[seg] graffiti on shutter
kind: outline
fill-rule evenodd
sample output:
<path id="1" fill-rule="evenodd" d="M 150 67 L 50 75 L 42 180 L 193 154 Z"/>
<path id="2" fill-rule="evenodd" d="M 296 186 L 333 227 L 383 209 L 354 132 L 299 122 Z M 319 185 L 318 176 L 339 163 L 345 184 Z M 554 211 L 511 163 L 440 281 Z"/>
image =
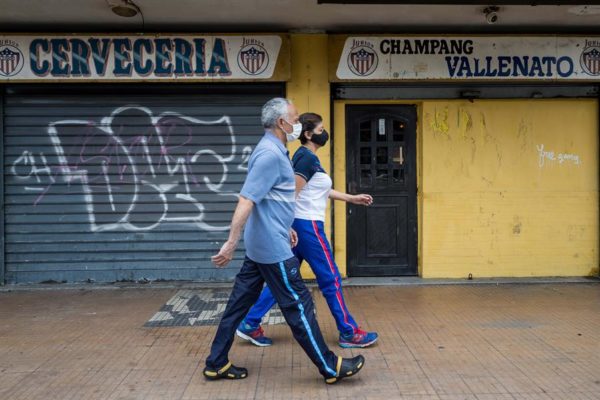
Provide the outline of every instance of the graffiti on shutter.
<path id="1" fill-rule="evenodd" d="M 47 154 L 24 150 L 11 166 L 10 173 L 25 184 L 24 191 L 38 193 L 32 205 L 41 204 L 54 185 L 62 181 L 70 186 L 80 185 L 89 219 L 90 232 L 97 232 L 114 230 L 137 231 L 149 231 L 165 222 L 190 223 L 205 231 L 224 231 L 229 229 L 229 225 L 206 222 L 205 215 L 221 201 L 236 200 L 239 193 L 226 189 L 224 185 L 233 168 L 239 173 L 247 170 L 247 163 L 252 150 L 251 146 L 244 146 L 239 152 L 230 116 L 225 115 L 215 120 L 203 120 L 175 112 L 164 111 L 156 114 L 149 107 L 135 106 L 124 106 L 115 109 L 108 115 L 98 120 L 62 119 L 49 122 L 47 129 L 58 163 L 49 163 Z M 206 165 L 219 166 L 219 171 L 211 171 Z M 209 202 L 201 201 L 207 199 L 206 193 L 213 199 Z M 218 137 L 219 144 L 211 143 Z"/>

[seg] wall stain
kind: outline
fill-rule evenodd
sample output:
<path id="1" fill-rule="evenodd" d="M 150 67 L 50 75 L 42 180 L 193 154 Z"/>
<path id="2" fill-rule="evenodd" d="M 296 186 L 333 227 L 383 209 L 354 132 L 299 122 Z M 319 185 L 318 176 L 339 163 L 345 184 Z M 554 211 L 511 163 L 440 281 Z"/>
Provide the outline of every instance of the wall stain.
<path id="1" fill-rule="evenodd" d="M 461 107 L 459 107 L 457 111 L 457 126 L 459 130 L 460 135 L 463 140 L 466 140 L 468 137 L 467 133 L 472 129 L 473 124 L 471 115 L 468 111 Z"/>
<path id="2" fill-rule="evenodd" d="M 513 233 L 514 235 L 518 235 L 521 233 L 522 229 L 522 223 L 520 220 L 519 216 L 515 216 L 514 218 Z"/>
<path id="3" fill-rule="evenodd" d="M 434 114 L 433 119 L 430 123 L 430 126 L 433 131 L 435 137 L 435 134 L 440 134 L 446 138 L 450 139 L 449 132 L 449 128 L 448 117 L 449 111 L 447 106 L 442 111 L 438 112 L 436 107 L 434 110 Z"/>
<path id="4" fill-rule="evenodd" d="M 491 141 L 496 141 L 495 137 L 488 132 L 488 129 L 485 115 L 482 111 L 480 114 L 480 133 L 483 138 L 485 144 Z"/>
<path id="5" fill-rule="evenodd" d="M 586 230 L 586 226 L 582 225 L 569 225 L 567 228 L 568 241 L 572 241 L 583 240 L 585 236 Z"/>
<path id="6" fill-rule="evenodd" d="M 531 130 L 532 132 L 532 126 L 531 121 L 527 122 L 522 118 L 519 123 L 517 134 L 517 138 L 520 143 L 521 152 L 523 153 L 527 152 L 529 148 L 528 143 L 528 135 Z"/>
<path id="7" fill-rule="evenodd" d="M 480 121 L 479 119 L 480 125 L 480 131 L 481 135 L 485 137 L 485 136 L 487 132 L 487 127 L 486 123 L 485 114 L 482 112 L 480 112 Z"/>

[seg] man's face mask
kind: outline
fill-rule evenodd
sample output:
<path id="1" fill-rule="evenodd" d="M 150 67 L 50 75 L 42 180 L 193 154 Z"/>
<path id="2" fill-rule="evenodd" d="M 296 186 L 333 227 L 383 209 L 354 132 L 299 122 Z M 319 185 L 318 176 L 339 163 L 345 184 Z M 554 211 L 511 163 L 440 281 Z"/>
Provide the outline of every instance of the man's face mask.
<path id="1" fill-rule="evenodd" d="M 292 127 L 292 131 L 293 132 L 289 133 L 284 129 L 282 130 L 286 133 L 287 141 L 290 142 L 298 139 L 302 131 L 302 124 L 300 123 L 293 124 L 287 121 L 287 120 L 283 120 Z"/>

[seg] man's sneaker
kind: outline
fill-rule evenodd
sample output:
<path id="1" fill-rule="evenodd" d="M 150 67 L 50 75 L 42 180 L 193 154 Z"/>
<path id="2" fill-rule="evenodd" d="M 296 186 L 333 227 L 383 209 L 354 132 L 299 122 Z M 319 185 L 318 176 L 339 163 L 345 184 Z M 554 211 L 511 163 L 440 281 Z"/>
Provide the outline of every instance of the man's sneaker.
<path id="1" fill-rule="evenodd" d="M 230 362 L 222 368 L 218 370 L 214 370 L 207 367 L 204 368 L 203 373 L 206 379 L 210 380 L 227 379 L 244 379 L 248 376 L 248 372 L 246 368 L 236 367 Z"/>
<path id="2" fill-rule="evenodd" d="M 378 334 L 375 332 L 368 332 L 358 329 L 354 334 L 346 335 L 340 334 L 339 341 L 339 346 L 343 348 L 362 348 L 370 346 L 375 343 L 378 339 Z"/>
<path id="3" fill-rule="evenodd" d="M 365 361 L 364 357 L 361 354 L 353 358 L 344 358 L 338 357 L 338 361 L 336 370 L 337 376 L 335 377 L 325 378 L 325 382 L 328 384 L 334 384 L 340 381 L 341 379 L 356 375 L 360 371 L 364 365 Z"/>
<path id="4" fill-rule="evenodd" d="M 255 345 L 261 347 L 266 347 L 272 345 L 272 340 L 264 335 L 264 331 L 260 325 L 257 329 L 253 329 L 243 322 L 242 322 L 236 331 L 237 336 L 245 340 L 249 341 Z"/>

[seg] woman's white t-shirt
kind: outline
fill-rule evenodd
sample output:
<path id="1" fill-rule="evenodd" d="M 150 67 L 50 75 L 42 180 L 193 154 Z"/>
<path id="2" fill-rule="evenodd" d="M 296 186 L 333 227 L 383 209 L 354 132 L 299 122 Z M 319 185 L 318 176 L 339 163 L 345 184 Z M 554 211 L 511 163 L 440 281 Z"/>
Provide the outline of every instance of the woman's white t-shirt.
<path id="1" fill-rule="evenodd" d="M 307 148 L 303 146 L 297 150 L 292 159 L 292 162 L 295 174 L 300 176 L 308 182 L 303 188 L 296 199 L 295 218 L 311 220 L 325 221 L 325 215 L 329 194 L 332 188 L 332 180 L 323 169 L 317 156 Z"/>

